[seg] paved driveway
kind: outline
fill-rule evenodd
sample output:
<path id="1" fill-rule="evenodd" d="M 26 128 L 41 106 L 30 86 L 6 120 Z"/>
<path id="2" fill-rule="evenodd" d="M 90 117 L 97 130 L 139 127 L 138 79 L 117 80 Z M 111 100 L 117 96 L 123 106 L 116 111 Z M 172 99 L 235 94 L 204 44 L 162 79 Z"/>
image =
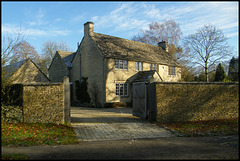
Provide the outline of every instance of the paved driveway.
<path id="1" fill-rule="evenodd" d="M 132 116 L 132 108 L 98 108 L 76 107 L 71 107 L 71 123 L 74 128 L 77 135 L 79 141 L 96 141 L 113 140 L 117 140 L 130 139 L 128 140 L 143 138 L 149 138 L 170 137 L 175 137 L 172 133 L 166 130 L 146 121 L 138 117 Z"/>

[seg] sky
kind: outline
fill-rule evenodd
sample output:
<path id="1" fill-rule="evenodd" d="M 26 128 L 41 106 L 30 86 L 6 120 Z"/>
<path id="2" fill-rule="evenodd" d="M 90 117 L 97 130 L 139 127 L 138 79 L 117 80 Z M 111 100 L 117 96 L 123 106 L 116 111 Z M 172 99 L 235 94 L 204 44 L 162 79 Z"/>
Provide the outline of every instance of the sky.
<path id="1" fill-rule="evenodd" d="M 233 56 L 238 57 L 239 51 L 239 1 L 196 1 L 192 2 L 188 1 L 107 1 L 49 1 L 31 1 L 15 1 L 1 1 L 1 29 L 2 35 L 10 35 L 20 31 L 24 33 L 24 37 L 35 49 L 40 56 L 42 52 L 43 43 L 50 40 L 51 41 L 65 42 L 72 52 L 77 51 L 77 43 L 80 43 L 83 37 L 84 23 L 91 21 L 94 23 L 94 32 L 129 39 L 138 34 L 143 29 L 148 29 L 148 25 L 154 21 L 161 23 L 165 20 L 172 19 L 176 21 L 180 26 L 182 33 L 182 38 L 189 35 L 197 32 L 197 30 L 207 24 L 213 25 L 222 30 L 224 34 L 228 39 L 229 44 L 233 50 Z"/>

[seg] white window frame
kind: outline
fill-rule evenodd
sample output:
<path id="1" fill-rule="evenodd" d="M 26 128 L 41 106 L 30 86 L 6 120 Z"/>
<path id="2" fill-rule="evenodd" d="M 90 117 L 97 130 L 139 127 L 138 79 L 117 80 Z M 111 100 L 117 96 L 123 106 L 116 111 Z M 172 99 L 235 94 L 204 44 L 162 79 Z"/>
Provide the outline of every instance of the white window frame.
<path id="1" fill-rule="evenodd" d="M 121 69 L 128 70 L 128 61 L 127 60 L 115 59 L 115 69 Z"/>
<path id="2" fill-rule="evenodd" d="M 128 83 L 116 83 L 116 95 L 119 96 L 128 96 Z"/>
<path id="3" fill-rule="evenodd" d="M 169 66 L 168 69 L 168 75 L 173 76 L 177 75 L 176 74 L 176 70 L 174 66 Z"/>
<path id="4" fill-rule="evenodd" d="M 143 62 L 136 62 L 136 71 L 143 71 Z"/>
<path id="5" fill-rule="evenodd" d="M 150 70 L 154 70 L 158 71 L 158 64 L 150 64 Z"/>
<path id="6" fill-rule="evenodd" d="M 128 61 L 126 60 L 125 59 L 123 63 L 124 63 L 123 67 L 124 65 L 124 70 L 128 70 Z"/>

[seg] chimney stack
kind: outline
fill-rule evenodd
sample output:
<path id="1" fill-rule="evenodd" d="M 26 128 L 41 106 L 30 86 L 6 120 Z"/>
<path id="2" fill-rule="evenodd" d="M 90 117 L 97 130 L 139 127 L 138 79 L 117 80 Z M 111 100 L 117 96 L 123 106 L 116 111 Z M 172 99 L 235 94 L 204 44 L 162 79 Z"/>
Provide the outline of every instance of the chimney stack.
<path id="1" fill-rule="evenodd" d="M 159 48 L 160 47 L 167 52 L 168 52 L 168 41 L 162 41 L 158 43 Z"/>
<path id="2" fill-rule="evenodd" d="M 89 21 L 88 23 L 87 21 L 84 25 L 84 36 L 87 36 L 92 34 L 93 32 L 94 23 Z"/>

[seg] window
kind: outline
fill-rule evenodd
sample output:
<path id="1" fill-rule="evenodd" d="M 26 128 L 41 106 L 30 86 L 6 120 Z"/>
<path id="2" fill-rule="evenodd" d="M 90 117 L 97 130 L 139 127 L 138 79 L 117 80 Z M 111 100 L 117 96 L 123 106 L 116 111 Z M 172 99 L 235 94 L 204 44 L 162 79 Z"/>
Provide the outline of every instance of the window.
<path id="1" fill-rule="evenodd" d="M 142 71 L 143 69 L 143 63 L 141 62 L 136 62 L 136 70 L 138 71 Z"/>
<path id="2" fill-rule="evenodd" d="M 128 61 L 127 60 L 123 60 L 115 59 L 115 69 L 121 69 L 128 70 Z"/>
<path id="3" fill-rule="evenodd" d="M 115 59 L 115 68 L 118 69 L 119 69 L 119 60 L 117 59 Z"/>
<path id="4" fill-rule="evenodd" d="M 116 95 L 119 96 L 128 96 L 128 84 L 126 83 L 116 83 Z"/>
<path id="5" fill-rule="evenodd" d="M 154 70 L 158 71 L 158 64 L 150 64 L 150 70 Z"/>
<path id="6" fill-rule="evenodd" d="M 119 69 L 123 69 L 123 60 L 119 60 Z"/>
<path id="7" fill-rule="evenodd" d="M 175 67 L 173 67 L 169 66 L 168 69 L 168 74 L 171 75 L 175 75 Z"/>
<path id="8" fill-rule="evenodd" d="M 124 70 L 128 70 L 128 61 L 126 60 L 124 60 Z"/>

